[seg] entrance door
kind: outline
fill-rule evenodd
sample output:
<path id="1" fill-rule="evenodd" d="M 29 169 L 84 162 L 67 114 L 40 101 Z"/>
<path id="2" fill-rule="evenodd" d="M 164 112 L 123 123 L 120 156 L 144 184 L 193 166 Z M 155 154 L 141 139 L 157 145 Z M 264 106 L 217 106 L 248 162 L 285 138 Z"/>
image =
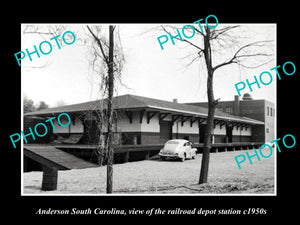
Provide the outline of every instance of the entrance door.
<path id="1" fill-rule="evenodd" d="M 199 131 L 200 135 L 199 136 L 199 143 L 204 143 L 204 139 L 205 133 L 206 124 L 200 124 Z"/>
<path id="2" fill-rule="evenodd" d="M 160 143 L 164 143 L 169 140 L 172 139 L 172 121 L 160 121 Z"/>
<path id="3" fill-rule="evenodd" d="M 225 142 L 231 143 L 232 141 L 232 133 L 233 127 L 231 126 L 226 125 L 226 137 L 227 141 Z"/>

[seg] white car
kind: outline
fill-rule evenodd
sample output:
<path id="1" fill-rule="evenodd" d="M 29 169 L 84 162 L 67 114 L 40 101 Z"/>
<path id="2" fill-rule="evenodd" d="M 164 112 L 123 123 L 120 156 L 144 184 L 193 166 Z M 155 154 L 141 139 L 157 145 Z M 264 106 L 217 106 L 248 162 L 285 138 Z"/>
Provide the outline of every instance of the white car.
<path id="1" fill-rule="evenodd" d="M 184 159 L 195 159 L 197 149 L 191 147 L 192 143 L 186 140 L 182 139 L 173 139 L 168 141 L 167 141 L 162 149 L 160 150 L 159 155 L 161 160 L 164 160 L 168 158 L 176 159 L 180 159 L 182 162 L 186 160 Z"/>

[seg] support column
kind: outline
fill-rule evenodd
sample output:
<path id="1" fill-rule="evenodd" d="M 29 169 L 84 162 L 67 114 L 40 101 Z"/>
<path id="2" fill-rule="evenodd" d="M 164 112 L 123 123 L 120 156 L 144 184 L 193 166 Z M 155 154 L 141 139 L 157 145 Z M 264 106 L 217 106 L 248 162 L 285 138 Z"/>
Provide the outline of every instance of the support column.
<path id="1" fill-rule="evenodd" d="M 42 186 L 41 190 L 46 191 L 57 190 L 57 182 L 58 172 L 57 168 L 53 167 L 52 168 L 44 166 L 43 167 L 43 171 Z"/>
<path id="2" fill-rule="evenodd" d="M 27 156 L 26 158 L 24 154 L 23 156 L 23 172 L 27 172 L 28 168 L 28 159 Z"/>
<path id="3" fill-rule="evenodd" d="M 146 151 L 145 160 L 149 160 L 150 156 L 150 151 Z"/>
<path id="4" fill-rule="evenodd" d="M 128 150 L 125 154 L 124 159 L 124 163 L 127 163 L 129 160 L 129 152 Z"/>

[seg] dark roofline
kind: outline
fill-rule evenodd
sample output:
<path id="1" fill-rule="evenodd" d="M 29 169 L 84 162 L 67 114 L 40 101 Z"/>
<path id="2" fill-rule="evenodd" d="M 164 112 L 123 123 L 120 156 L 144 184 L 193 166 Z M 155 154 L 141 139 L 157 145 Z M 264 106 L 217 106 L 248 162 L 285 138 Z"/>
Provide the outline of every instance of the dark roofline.
<path id="1" fill-rule="evenodd" d="M 244 102 L 257 101 L 264 101 L 274 104 L 274 103 L 268 100 L 264 99 L 257 99 L 245 100 L 239 99 L 240 102 Z M 195 104 L 208 104 L 207 100 L 206 102 L 191 102 L 183 103 L 181 104 L 186 104 L 190 105 Z M 235 101 L 233 100 L 226 100 L 224 101 L 218 101 L 218 103 L 224 103 L 222 102 L 227 103 L 232 103 Z"/>
<path id="2" fill-rule="evenodd" d="M 165 112 L 176 113 L 198 117 L 207 118 L 207 108 L 191 105 L 162 100 L 127 94 L 128 95 L 114 96 L 114 104 L 117 104 L 116 110 L 136 110 L 140 109 L 151 110 L 161 110 Z M 106 108 L 105 105 L 107 104 L 102 105 L 106 99 L 102 99 L 93 101 L 75 104 L 69 105 L 46 109 L 38 111 L 27 113 L 23 116 L 52 116 L 55 114 L 64 113 L 62 112 L 71 113 L 75 113 L 100 110 L 102 107 Z M 215 119 L 223 120 L 228 121 L 233 121 L 252 124 L 265 124 L 262 122 L 257 120 L 236 116 L 221 112 L 215 111 Z"/>

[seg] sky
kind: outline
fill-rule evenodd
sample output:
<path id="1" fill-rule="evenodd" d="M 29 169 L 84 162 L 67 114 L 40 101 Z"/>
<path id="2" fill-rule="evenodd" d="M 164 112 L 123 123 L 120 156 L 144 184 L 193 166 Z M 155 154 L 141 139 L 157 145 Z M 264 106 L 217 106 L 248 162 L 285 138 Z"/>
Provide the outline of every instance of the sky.
<path id="1" fill-rule="evenodd" d="M 202 60 L 197 61 L 186 67 L 191 58 L 185 57 L 194 52 L 194 48 L 179 40 L 175 40 L 175 45 L 169 40 L 164 46 L 164 51 L 160 47 L 157 37 L 166 34 L 161 30 L 154 30 L 159 24 L 118 24 L 121 42 L 125 58 L 125 62 L 121 75 L 122 84 L 117 84 L 115 95 L 131 94 L 170 101 L 175 98 L 181 103 L 207 101 L 206 88 L 206 67 Z M 22 77 L 22 94 L 36 103 L 43 101 L 51 107 L 55 107 L 58 101 L 62 101 L 66 104 L 73 104 L 100 99 L 99 90 L 99 76 L 93 70 L 90 64 L 91 54 L 90 48 L 86 45 L 81 44 L 80 39 L 87 38 L 88 33 L 85 24 L 68 24 L 67 28 L 63 33 L 68 30 L 76 33 L 76 41 L 72 45 L 61 44 L 61 50 L 57 48 L 54 40 L 50 41 L 51 36 L 42 37 L 36 34 L 22 34 L 20 52 L 26 49 L 30 52 L 34 50 L 34 45 L 38 46 L 43 41 L 48 41 L 53 44 L 52 52 L 47 55 L 40 54 L 40 59 L 36 54 L 32 54 L 32 62 L 27 56 L 22 61 L 21 71 Z M 236 65 L 230 65 L 216 71 L 214 75 L 214 89 L 215 99 L 226 100 L 232 100 L 237 93 L 234 84 L 247 79 L 254 81 L 253 75 L 259 76 L 262 71 L 269 71 L 275 79 L 275 72 L 269 69 L 276 66 L 276 24 L 246 24 L 233 32 L 240 44 L 245 44 L 259 40 L 274 39 L 274 60 L 264 66 L 253 69 L 242 68 Z M 253 86 L 253 92 L 245 91 L 250 93 L 254 99 L 264 99 L 274 102 L 276 101 L 276 78 L 272 83 L 266 86 L 262 85 L 260 89 Z M 226 53 L 218 52 L 213 52 L 213 58 L 215 62 L 227 59 L 239 45 L 234 43 L 230 48 L 226 49 Z M 201 38 L 195 35 L 192 39 L 197 43 L 201 43 Z M 96 24 L 106 28 L 110 24 Z M 21 28 L 23 32 L 27 24 L 22 24 Z M 38 24 L 43 30 L 46 26 L 45 24 Z M 175 24 L 180 28 L 187 24 Z M 48 46 L 44 45 L 45 52 Z M 220 23 L 218 27 L 223 27 Z"/>

